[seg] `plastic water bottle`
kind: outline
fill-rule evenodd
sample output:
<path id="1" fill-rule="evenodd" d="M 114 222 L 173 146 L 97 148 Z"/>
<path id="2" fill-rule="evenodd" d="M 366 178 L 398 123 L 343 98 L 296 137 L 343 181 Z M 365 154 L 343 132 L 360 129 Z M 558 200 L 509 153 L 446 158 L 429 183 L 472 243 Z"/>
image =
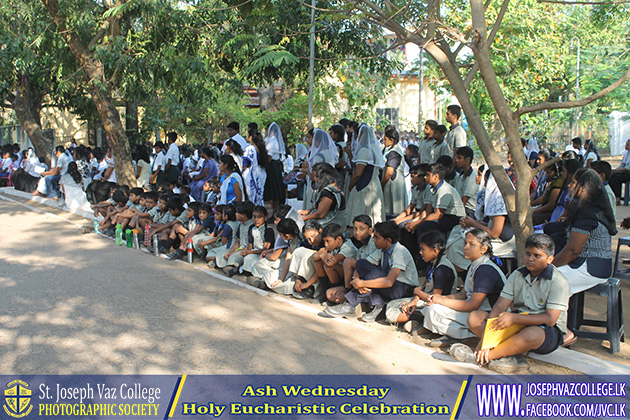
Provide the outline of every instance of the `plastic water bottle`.
<path id="1" fill-rule="evenodd" d="M 158 239 L 158 235 L 154 235 L 153 238 L 153 246 L 154 254 L 156 257 L 159 256 Z"/>
<path id="2" fill-rule="evenodd" d="M 187 262 L 192 264 L 193 262 L 193 254 L 194 250 L 192 237 L 188 239 L 187 248 Z"/>
<path id="3" fill-rule="evenodd" d="M 94 233 L 99 234 L 100 232 L 100 226 L 98 221 L 97 218 L 94 218 L 93 225 Z"/>
<path id="4" fill-rule="evenodd" d="M 132 230 L 130 229 L 126 229 L 125 233 L 126 237 L 126 244 L 128 248 L 134 247 L 133 246 L 133 241 Z"/>
<path id="5" fill-rule="evenodd" d="M 137 229 L 133 229 L 132 231 L 133 239 L 133 248 L 138 249 L 140 249 L 139 238 L 139 232 Z"/>
<path id="6" fill-rule="evenodd" d="M 119 224 L 116 226 L 115 235 L 116 241 L 116 245 L 121 245 L 123 244 L 123 240 L 122 237 L 123 233 L 122 229 L 121 224 Z"/>
<path id="7" fill-rule="evenodd" d="M 148 224 L 145 226 L 144 235 L 144 246 L 148 248 L 151 243 L 151 226 L 152 225 Z"/>

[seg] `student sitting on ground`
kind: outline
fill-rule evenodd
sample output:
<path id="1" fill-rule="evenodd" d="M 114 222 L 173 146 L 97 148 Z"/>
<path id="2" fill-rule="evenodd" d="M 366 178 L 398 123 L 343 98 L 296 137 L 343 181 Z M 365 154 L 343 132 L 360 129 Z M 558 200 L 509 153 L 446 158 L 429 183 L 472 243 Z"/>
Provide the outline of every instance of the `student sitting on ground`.
<path id="1" fill-rule="evenodd" d="M 408 222 L 419 216 L 419 211 L 424 204 L 424 197 L 429 188 L 427 186 L 425 179 L 426 171 L 430 165 L 426 165 L 418 165 L 411 167 L 409 171 L 411 184 L 411 196 L 409 204 L 407 208 L 393 219 L 401 228 Z"/>
<path id="2" fill-rule="evenodd" d="M 218 248 L 226 243 L 232 237 L 232 231 L 229 227 L 229 234 L 222 235 L 228 220 L 236 221 L 236 211 L 233 204 L 228 205 L 217 205 L 214 209 L 214 214 L 215 228 L 208 236 L 202 237 L 195 242 L 194 247 L 196 253 L 207 259 L 207 253 L 212 249 Z"/>
<path id="3" fill-rule="evenodd" d="M 448 259 L 445 254 L 445 249 L 446 241 L 444 236 L 441 232 L 433 230 L 426 233 L 420 238 L 420 253 L 424 261 L 429 264 L 427 271 L 427 287 L 418 286 L 414 290 L 414 297 L 393 300 L 388 302 L 386 310 L 386 317 L 389 322 L 393 324 L 404 324 L 411 320 L 416 309 L 424 308 L 427 302 L 431 301 L 431 294 L 436 295 L 450 295 L 457 278 L 457 272 L 454 266 Z M 404 325 L 404 329 L 410 332 L 420 325 L 417 321 L 417 325 L 409 324 Z"/>
<path id="4" fill-rule="evenodd" d="M 355 308 L 365 300 L 374 308 L 370 312 L 363 315 L 360 319 L 364 322 L 374 322 L 385 306 L 386 301 L 412 296 L 414 287 L 419 285 L 417 273 L 413 259 L 408 250 L 398 242 L 400 233 L 397 224 L 392 221 L 376 223 L 374 230 L 374 242 L 377 250 L 366 259 L 358 260 L 353 278 L 350 284 L 353 289 L 345 294 L 346 302 L 339 305 L 328 306 L 325 311 L 328 315 L 335 317 L 349 317 L 355 315 Z"/>
<path id="5" fill-rule="evenodd" d="M 236 203 L 236 218 L 240 223 L 237 232 L 237 238 L 232 244 L 231 248 L 224 250 L 218 247 L 215 257 L 215 263 L 217 268 L 222 269 L 229 276 L 236 274 L 243 263 L 244 256 L 240 255 L 240 251 L 246 248 L 249 244 L 249 231 L 254 222 L 252 219 L 252 215 L 254 208 L 254 204 L 250 201 Z"/>
<path id="6" fill-rule="evenodd" d="M 341 303 L 345 301 L 345 294 L 351 290 L 350 282 L 352 281 L 352 276 L 355 270 L 357 260 L 361 259 L 365 259 L 375 251 L 377 250 L 372 237 L 374 230 L 372 226 L 372 221 L 370 217 L 366 215 L 357 215 L 353 221 L 353 236 L 350 240 L 356 249 L 356 257 L 346 257 L 343 261 L 343 272 L 344 286 L 341 285 L 329 288 L 326 292 L 327 300 L 336 304 Z"/>
<path id="7" fill-rule="evenodd" d="M 240 252 L 244 259 L 239 271 L 242 273 L 250 274 L 254 266 L 260 259 L 263 252 L 271 249 L 275 242 L 275 235 L 272 227 L 268 226 L 267 222 L 268 214 L 267 209 L 263 206 L 256 206 L 253 211 L 253 225 L 249 228 L 248 246 Z"/>
<path id="8" fill-rule="evenodd" d="M 285 294 L 291 294 L 295 292 L 295 284 L 298 280 L 302 283 L 305 283 L 314 276 L 317 276 L 315 265 L 311 257 L 314 253 L 323 247 L 322 230 L 318 222 L 312 220 L 306 222 L 302 229 L 302 236 L 303 240 L 299 243 L 297 248 L 292 253 L 289 268 L 289 273 L 281 290 L 289 290 Z M 324 291 L 319 288 L 319 283 L 316 283 L 318 296 Z M 281 293 L 276 287 L 274 290 Z"/>
<path id="9" fill-rule="evenodd" d="M 198 244 L 199 247 L 207 249 L 206 258 L 209 268 L 214 268 L 216 265 L 216 256 L 220 254 L 225 254 L 232 246 L 238 238 L 238 229 L 240 224 L 236 218 L 237 211 L 235 204 L 217 205 L 215 212 L 215 217 L 219 210 L 222 217 L 220 236 L 209 239 Z"/>
<path id="10" fill-rule="evenodd" d="M 489 315 L 486 311 L 474 311 L 468 317 L 468 326 L 481 340 L 474 353 L 471 348 L 461 343 L 453 344 L 450 349 L 450 354 L 459 361 L 471 363 L 488 364 L 489 368 L 505 374 L 512 373 L 522 366 L 527 366 L 525 361 L 519 361 L 512 357 L 531 351 L 540 354 L 549 354 L 563 344 L 563 336 L 566 332 L 566 325 L 569 294 L 569 284 L 567 278 L 551 264 L 554 259 L 554 241 L 546 234 L 535 234 L 528 238 L 525 245 L 525 265 L 512 273 L 506 281 L 500 296 Z M 490 329 L 501 330 L 516 324 L 526 326 L 521 330 L 493 348 L 482 349 L 482 344 L 488 318 L 496 318 L 490 325 Z"/>
<path id="11" fill-rule="evenodd" d="M 299 236 L 299 229 L 297 223 L 292 219 L 280 219 L 277 224 L 278 237 L 273 250 L 262 251 L 261 258 L 254 266 L 252 270 L 252 276 L 257 280 L 247 282 L 257 287 L 266 287 L 280 294 L 289 294 L 293 292 L 294 288 L 294 281 L 286 281 L 293 252 L 298 248 L 300 239 Z"/>
<path id="12" fill-rule="evenodd" d="M 254 265 L 252 269 L 252 276 L 247 277 L 246 282 L 254 287 L 265 288 L 265 284 L 264 275 L 275 272 L 275 278 L 272 282 L 276 281 L 279 274 L 279 270 L 284 260 L 282 257 L 287 253 L 285 252 L 290 245 L 288 241 L 285 241 L 283 236 L 279 230 L 273 248 L 262 252 L 259 260 Z M 278 224 L 290 213 L 292 208 L 288 205 L 283 204 L 274 210 L 272 216 L 274 224 L 278 230 Z M 297 232 L 292 238 L 299 237 L 299 229 L 296 222 L 295 228 Z M 295 249 L 300 239 L 295 239 Z M 288 263 L 286 269 L 288 270 Z"/>
<path id="13" fill-rule="evenodd" d="M 129 195 L 128 200 L 126 204 L 126 208 L 116 214 L 112 220 L 114 226 L 120 223 L 124 232 L 132 218 L 137 214 L 145 211 L 145 206 L 140 203 L 141 197 L 143 193 L 142 188 L 136 188 L 131 188 Z"/>
<path id="14" fill-rule="evenodd" d="M 465 339 L 475 337 L 474 333 L 468 328 L 467 320 L 470 312 L 480 309 L 481 310 L 489 311 L 498 298 L 505 280 L 505 276 L 498 266 L 490 260 L 493 256 L 492 251 L 491 237 L 486 231 L 479 229 L 473 229 L 466 234 L 464 248 L 464 256 L 471 261 L 464 284 L 464 288 L 457 294 L 444 296 L 435 294 L 431 296 L 424 312 L 424 328 L 443 336 L 430 342 L 430 347 L 443 347 L 451 344 L 457 339 Z"/>
<path id="15" fill-rule="evenodd" d="M 167 255 L 167 259 L 182 259 L 186 256 L 189 238 L 194 244 L 202 238 L 207 237 L 214 228 L 215 224 L 212 215 L 212 207 L 207 203 L 203 203 L 198 212 L 189 223 L 189 229 L 185 234 L 181 241 L 180 247 Z"/>
<path id="16" fill-rule="evenodd" d="M 312 297 L 314 293 L 314 289 L 313 285 L 318 282 L 322 290 L 326 290 L 331 286 L 337 286 L 342 282 L 344 277 L 343 268 L 343 262 L 348 257 L 354 258 L 356 255 L 356 249 L 352 243 L 344 238 L 345 229 L 337 223 L 331 223 L 322 229 L 322 236 L 324 243 L 324 247 L 311 256 L 317 272 L 305 283 L 297 279 L 293 296 L 299 299 L 306 299 Z"/>
<path id="17" fill-rule="evenodd" d="M 116 225 L 118 222 L 117 218 L 118 214 L 122 213 L 127 210 L 127 206 L 128 198 L 122 190 L 118 190 L 113 193 L 112 199 L 116 205 L 110 206 L 107 210 L 107 214 L 104 219 L 100 226 L 101 232 L 109 236 L 113 236 L 115 231 Z"/>
<path id="18" fill-rule="evenodd" d="M 133 216 L 128 225 L 133 229 L 137 229 L 144 232 L 147 224 L 150 225 L 152 222 L 152 216 L 155 212 L 153 210 L 154 208 L 157 209 L 158 196 L 156 192 L 151 191 L 143 193 L 145 204 L 145 209 L 143 212 L 139 212 Z"/>
<path id="19" fill-rule="evenodd" d="M 181 213 L 176 219 L 173 226 L 170 231 L 168 239 L 159 244 L 161 250 L 168 250 L 172 247 L 178 248 L 181 244 L 184 237 L 191 228 L 191 226 L 195 217 L 199 212 L 202 203 L 198 202 L 193 202 L 188 204 L 186 211 Z"/>

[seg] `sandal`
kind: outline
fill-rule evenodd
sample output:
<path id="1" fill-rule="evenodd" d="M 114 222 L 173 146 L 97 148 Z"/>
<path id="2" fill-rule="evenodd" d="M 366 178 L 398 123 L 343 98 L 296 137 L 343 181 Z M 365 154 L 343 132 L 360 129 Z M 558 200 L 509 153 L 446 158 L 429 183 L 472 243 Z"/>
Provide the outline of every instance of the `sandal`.
<path id="1" fill-rule="evenodd" d="M 574 344 L 577 341 L 578 337 L 574 334 L 572 338 L 563 342 L 561 345 L 561 347 L 567 348 Z"/>

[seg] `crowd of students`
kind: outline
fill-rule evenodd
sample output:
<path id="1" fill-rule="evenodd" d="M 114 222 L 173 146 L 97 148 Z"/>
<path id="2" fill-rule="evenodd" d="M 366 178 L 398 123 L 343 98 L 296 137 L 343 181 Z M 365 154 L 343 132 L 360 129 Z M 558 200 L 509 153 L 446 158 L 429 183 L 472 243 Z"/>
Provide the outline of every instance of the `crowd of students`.
<path id="1" fill-rule="evenodd" d="M 461 108 L 451 105 L 446 116 L 451 128 L 427 120 L 422 140 L 402 143 L 396 127 L 386 127 L 380 141 L 371 126 L 344 120 L 326 130 L 312 128 L 292 159 L 276 123 L 270 125 L 264 138 L 254 123 L 249 125 L 246 139 L 240 136 L 238 123 L 228 125 L 230 138 L 220 147 L 178 148 L 175 133 L 167 134 L 168 144 L 156 143 L 153 158 L 144 144 L 134 149 L 138 183 L 132 187 L 116 185 L 114 161 L 97 150 L 57 148 L 55 168 L 38 170 L 31 150 L 24 154 L 22 170 L 15 175 L 15 184 L 55 198 L 55 182 L 61 179 L 65 196 L 70 185 L 83 190 L 102 232 L 112 236 L 116 227 L 135 229 L 143 235 L 147 227 L 158 238 L 157 251 L 174 260 L 183 258 L 191 241 L 195 257 L 231 277 L 241 273 L 249 284 L 300 299 L 316 299 L 326 305 L 325 313 L 333 317 L 355 317 L 358 306 L 364 309 L 359 320 L 372 323 L 380 316 L 410 332 L 427 334 L 433 347 L 447 347 L 457 360 L 486 364 L 503 373 L 523 367 L 523 360 L 514 357 L 529 351 L 547 353 L 575 342 L 575 335 L 565 327 L 569 296 L 607 280 L 612 270 L 611 237 L 615 235 L 615 194 L 607 182 L 628 171 L 628 151 L 616 172 L 587 141 L 588 150 L 582 150 L 580 138 L 555 162 L 533 178 L 531 196 L 536 233 L 527 239 L 524 266 L 508 274 L 500 260 L 515 258 L 515 240 L 507 209 L 492 173 L 483 165 L 473 169 L 474 154 L 459 123 Z M 466 340 L 484 335 L 489 318 L 493 329 L 505 329 L 517 323 L 526 327 L 492 349 L 467 347 Z M 531 141 L 523 141 L 523 151 L 533 168 L 556 156 Z M 294 193 L 302 197 L 301 210 L 282 203 Z M 514 182 L 516 173 L 511 166 L 505 169 Z"/>

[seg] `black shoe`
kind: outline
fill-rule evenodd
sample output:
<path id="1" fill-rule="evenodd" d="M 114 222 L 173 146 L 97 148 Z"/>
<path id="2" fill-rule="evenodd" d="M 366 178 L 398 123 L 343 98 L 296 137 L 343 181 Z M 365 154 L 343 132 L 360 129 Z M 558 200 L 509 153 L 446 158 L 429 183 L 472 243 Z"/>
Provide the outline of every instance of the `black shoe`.
<path id="1" fill-rule="evenodd" d="M 330 316 L 335 317 L 351 317 L 355 316 L 355 307 L 351 306 L 347 301 L 343 303 L 338 305 L 328 307 L 323 311 Z"/>
<path id="2" fill-rule="evenodd" d="M 384 307 L 384 305 L 377 305 L 369 312 L 364 314 L 363 316 L 359 318 L 359 320 L 367 323 L 371 323 L 375 321 L 378 316 L 382 311 Z"/>
<path id="3" fill-rule="evenodd" d="M 183 259 L 187 252 L 180 249 L 176 249 L 176 250 L 172 252 L 166 256 L 167 259 L 176 260 Z"/>
<path id="4" fill-rule="evenodd" d="M 239 270 L 237 267 L 233 266 L 226 266 L 223 270 L 224 273 L 229 277 L 231 277 L 235 275 Z"/>
<path id="5" fill-rule="evenodd" d="M 313 297 L 314 292 L 314 288 L 315 287 L 311 286 L 310 287 L 306 289 L 299 292 L 295 290 L 293 291 L 292 296 L 297 299 L 303 300 L 310 299 Z"/>

